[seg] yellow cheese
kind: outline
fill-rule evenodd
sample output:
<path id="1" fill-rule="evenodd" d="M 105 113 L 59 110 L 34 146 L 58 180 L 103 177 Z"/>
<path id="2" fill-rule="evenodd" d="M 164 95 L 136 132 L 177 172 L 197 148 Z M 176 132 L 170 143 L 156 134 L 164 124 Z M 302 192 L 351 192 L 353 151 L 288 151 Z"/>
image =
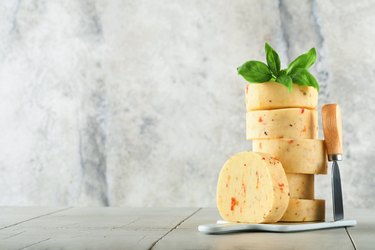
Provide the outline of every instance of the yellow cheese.
<path id="1" fill-rule="evenodd" d="M 284 169 L 286 173 L 316 174 L 327 174 L 327 158 L 324 140 L 300 139 L 273 139 L 271 140 L 253 140 L 252 145 L 253 151 L 267 153 L 275 157 L 282 162 Z"/>
<path id="2" fill-rule="evenodd" d="M 248 111 L 246 117 L 246 133 L 247 139 L 267 139 L 286 138 L 297 139 L 301 138 L 310 139 L 314 139 L 318 138 L 318 122 L 317 111 L 301 108 L 289 108 L 285 109 L 269 110 Z"/>
<path id="3" fill-rule="evenodd" d="M 253 110 L 261 110 L 274 109 L 287 108 L 298 107 L 312 109 L 316 109 L 318 100 L 318 93 L 316 89 L 312 87 L 293 84 L 292 92 L 289 92 L 287 88 L 283 85 L 279 83 L 273 82 L 264 82 L 266 83 L 248 84 L 246 86 L 246 91 L 245 95 L 246 99 L 246 107 L 248 111 Z"/>
<path id="4" fill-rule="evenodd" d="M 283 215 L 288 205 L 289 199 L 289 189 L 285 173 L 280 162 L 267 154 L 250 152 L 240 152 L 230 158 L 223 166 L 220 173 L 217 185 L 217 206 L 221 216 L 225 220 L 235 222 L 260 223 L 270 223 L 277 222 Z"/>
<path id="5" fill-rule="evenodd" d="M 320 221 L 325 220 L 325 200 L 318 200 L 296 199 L 290 199 L 288 208 L 280 221 L 291 222 L 314 221 Z"/>
<path id="6" fill-rule="evenodd" d="M 312 174 L 286 174 L 288 182 L 290 193 L 290 198 L 307 199 L 314 199 L 314 175 Z"/>

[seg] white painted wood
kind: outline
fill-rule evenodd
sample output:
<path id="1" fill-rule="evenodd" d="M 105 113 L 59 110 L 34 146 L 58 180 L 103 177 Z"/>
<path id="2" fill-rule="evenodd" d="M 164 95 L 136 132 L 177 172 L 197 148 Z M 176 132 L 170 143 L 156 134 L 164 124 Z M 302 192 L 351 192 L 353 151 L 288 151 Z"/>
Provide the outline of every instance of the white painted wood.
<path id="1" fill-rule="evenodd" d="M 60 211 L 69 208 L 45 207 L 0 207 L 0 230 L 3 228 L 19 223 L 35 218 L 45 215 Z"/>
<path id="2" fill-rule="evenodd" d="M 0 249 L 20 249 L 24 248 L 31 249 L 151 249 L 179 249 L 314 249 L 354 249 L 348 234 L 344 229 L 335 229 L 294 233 L 273 233 L 255 232 L 237 233 L 222 235 L 207 235 L 200 233 L 197 229 L 198 225 L 213 223 L 221 218 L 215 208 L 205 208 L 197 211 L 197 208 L 76 208 L 61 210 L 54 208 L 0 208 Z M 375 217 L 370 210 L 347 210 L 346 219 L 358 219 L 358 226 L 348 229 L 359 249 L 371 249 L 375 244 L 374 238 L 375 232 Z"/>
<path id="3" fill-rule="evenodd" d="M 375 209 L 348 209 L 344 211 L 346 218 L 354 218 L 358 220 L 358 225 L 352 228 L 348 228 L 348 231 L 354 242 L 356 248 L 360 250 L 365 249 L 375 249 Z"/>
<path id="4" fill-rule="evenodd" d="M 171 209 L 139 208 L 75 208 L 35 219 L 7 228 L 0 230 L 0 249 L 18 249 L 30 246 L 29 249 L 149 249 L 152 245 L 155 242 L 168 232 L 181 221 L 198 209 L 196 208 L 175 208 Z M 0 217 L 6 217 L 6 214 L 1 214 Z"/>
<path id="5" fill-rule="evenodd" d="M 220 235 L 209 235 L 201 233 L 197 229 L 198 225 L 212 223 L 221 218 L 215 208 L 206 208 L 201 210 L 181 224 L 178 228 L 170 233 L 157 243 L 154 248 L 159 250 L 178 249 L 259 249 L 259 250 L 274 249 L 338 249 L 342 250 L 354 248 L 344 228 L 326 230 L 312 231 L 293 233 L 270 233 L 261 232 L 239 233 Z"/>

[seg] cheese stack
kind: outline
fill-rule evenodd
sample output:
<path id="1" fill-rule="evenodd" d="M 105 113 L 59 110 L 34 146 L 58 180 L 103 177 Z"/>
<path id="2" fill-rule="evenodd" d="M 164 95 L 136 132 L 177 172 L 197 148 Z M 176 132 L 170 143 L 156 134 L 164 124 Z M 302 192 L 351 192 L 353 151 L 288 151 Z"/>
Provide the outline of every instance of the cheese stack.
<path id="1" fill-rule="evenodd" d="M 284 170 L 281 163 L 273 157 L 264 153 L 244 152 L 240 152 L 228 159 L 221 170 L 218 180 L 217 191 L 217 206 L 220 214 L 225 220 L 234 222 L 257 223 L 273 223 L 279 221 L 283 216 L 290 203 L 288 181 Z"/>
<path id="2" fill-rule="evenodd" d="M 314 200 L 314 174 L 327 174 L 327 162 L 324 141 L 318 139 L 318 122 L 317 105 L 318 93 L 315 88 L 293 84 L 292 92 L 289 92 L 287 88 L 281 84 L 273 82 L 268 82 L 256 84 L 247 84 L 246 89 L 246 136 L 248 140 L 253 140 L 252 146 L 254 152 L 259 152 L 266 153 L 277 159 L 281 162 L 287 177 L 290 195 L 289 206 L 280 221 L 315 221 L 324 220 L 325 216 L 325 205 L 324 200 Z"/>

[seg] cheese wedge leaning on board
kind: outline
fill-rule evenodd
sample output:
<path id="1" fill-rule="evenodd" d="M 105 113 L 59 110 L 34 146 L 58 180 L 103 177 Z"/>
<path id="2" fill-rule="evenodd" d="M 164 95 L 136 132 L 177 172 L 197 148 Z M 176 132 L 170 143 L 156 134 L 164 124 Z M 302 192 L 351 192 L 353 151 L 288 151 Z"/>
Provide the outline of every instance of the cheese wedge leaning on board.
<path id="1" fill-rule="evenodd" d="M 312 174 L 286 174 L 288 182 L 290 193 L 290 198 L 307 199 L 314 199 L 314 175 Z"/>
<path id="2" fill-rule="evenodd" d="M 318 101 L 318 91 L 312 87 L 293 84 L 292 90 L 290 93 L 285 86 L 279 83 L 275 82 L 264 82 L 266 83 L 248 84 L 246 86 L 246 91 L 245 95 L 246 107 L 247 111 L 256 110 L 281 109 L 279 108 L 291 108 L 296 107 L 312 109 L 316 109 Z"/>
<path id="3" fill-rule="evenodd" d="M 295 199 L 291 198 L 289 202 L 289 205 L 286 211 L 280 221 L 289 222 L 301 222 L 316 221 L 320 221 L 325 220 L 325 200 L 321 200 Z"/>
<path id="4" fill-rule="evenodd" d="M 289 204 L 289 189 L 287 179 L 281 163 L 277 160 L 267 154 L 250 152 L 240 152 L 233 156 L 226 162 L 222 168 L 218 179 L 217 188 L 217 206 L 220 214 L 224 220 L 234 222 L 259 223 L 270 223 L 277 222 L 283 215 Z"/>
<path id="5" fill-rule="evenodd" d="M 248 111 L 246 115 L 246 136 L 248 140 L 257 139 L 267 139 L 286 138 L 297 139 L 301 138 L 308 139 L 314 139 L 318 138 L 318 120 L 317 111 L 301 108 L 288 108 L 286 109 L 266 110 Z"/>
<path id="6" fill-rule="evenodd" d="M 270 140 L 253 140 L 252 145 L 253 151 L 267 153 L 275 157 L 282 162 L 284 169 L 286 173 L 315 174 L 327 174 L 327 166 L 328 164 L 326 150 L 324 140 L 300 139 L 274 139 Z"/>

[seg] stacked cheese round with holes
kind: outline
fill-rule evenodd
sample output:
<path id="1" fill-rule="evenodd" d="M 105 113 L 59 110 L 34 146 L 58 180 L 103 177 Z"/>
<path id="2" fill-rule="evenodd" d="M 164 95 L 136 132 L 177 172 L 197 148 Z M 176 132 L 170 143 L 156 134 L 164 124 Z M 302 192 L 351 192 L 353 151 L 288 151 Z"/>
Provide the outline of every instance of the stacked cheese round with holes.
<path id="1" fill-rule="evenodd" d="M 252 140 L 253 151 L 258 152 L 265 153 L 280 161 L 284 169 L 288 181 L 290 198 L 288 207 L 282 217 L 280 221 L 315 221 L 324 220 L 325 216 L 325 204 L 324 200 L 318 200 L 314 199 L 314 174 L 327 174 L 327 162 L 324 141 L 318 139 L 318 125 L 317 102 L 318 93 L 315 88 L 293 84 L 293 88 L 290 93 L 287 88 L 281 84 L 273 82 L 256 84 L 247 84 L 246 89 L 246 136 L 248 140 Z"/>

